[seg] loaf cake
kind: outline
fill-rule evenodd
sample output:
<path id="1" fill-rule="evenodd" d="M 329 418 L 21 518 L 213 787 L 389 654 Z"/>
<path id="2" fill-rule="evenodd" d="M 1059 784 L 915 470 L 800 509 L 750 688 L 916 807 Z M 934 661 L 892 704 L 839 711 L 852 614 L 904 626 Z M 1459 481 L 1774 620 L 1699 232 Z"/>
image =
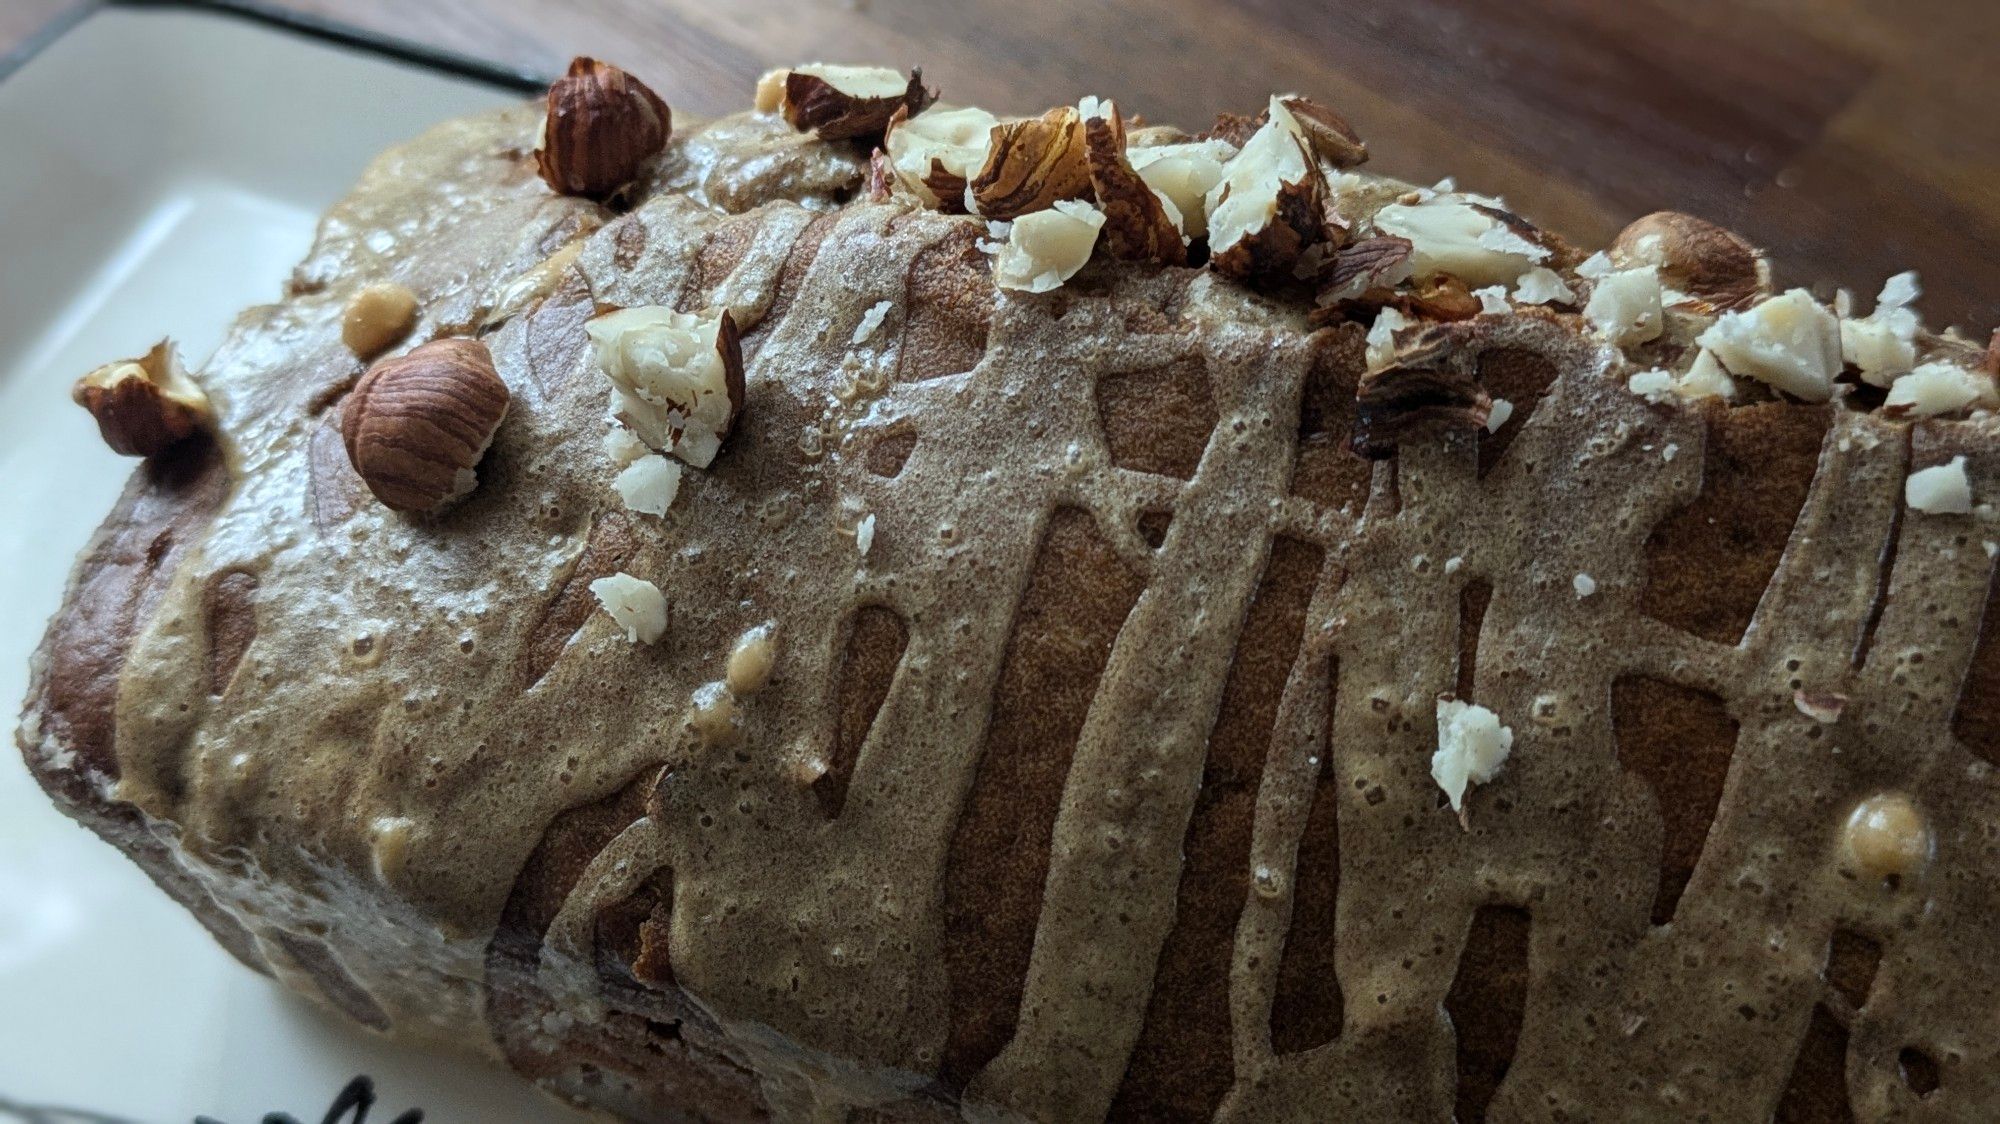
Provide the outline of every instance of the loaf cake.
<path id="1" fill-rule="evenodd" d="M 1333 109 L 1293 95 L 1197 134 L 1144 123 L 1096 97 L 1017 120 L 943 102 L 918 73 L 812 64 L 766 76 L 751 112 L 695 123 L 618 68 L 581 59 L 542 102 L 447 123 L 381 157 L 329 215 L 278 302 L 249 311 L 197 372 L 168 347 L 88 374 L 75 390 L 115 448 L 146 458 L 78 565 L 36 660 L 19 745 L 52 799 L 139 864 L 243 962 L 385 1036 L 492 1056 L 565 1100 L 641 1121 L 1994 1120 L 2000 1105 L 2000 648 L 1991 625 L 2000 493 L 1995 347 L 1921 324 L 1915 276 L 1892 277 L 1874 304 L 1778 288 L 1749 242 L 1687 214 L 1652 214 L 1591 253 L 1450 182 L 1420 188 L 1363 170 L 1367 145 Z"/>

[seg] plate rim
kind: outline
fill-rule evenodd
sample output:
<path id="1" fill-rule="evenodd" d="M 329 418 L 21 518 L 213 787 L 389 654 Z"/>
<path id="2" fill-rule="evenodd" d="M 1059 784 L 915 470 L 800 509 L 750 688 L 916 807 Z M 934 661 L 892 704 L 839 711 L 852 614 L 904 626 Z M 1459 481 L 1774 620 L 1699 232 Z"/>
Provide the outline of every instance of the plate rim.
<path id="1" fill-rule="evenodd" d="M 109 11 L 178 11 L 231 20 L 523 94 L 545 91 L 552 78 L 546 74 L 364 28 L 340 20 L 292 10 L 266 0 L 88 0 L 59 13 L 13 49 L 0 55 L 0 83 L 7 80 L 49 47 L 96 16 Z"/>

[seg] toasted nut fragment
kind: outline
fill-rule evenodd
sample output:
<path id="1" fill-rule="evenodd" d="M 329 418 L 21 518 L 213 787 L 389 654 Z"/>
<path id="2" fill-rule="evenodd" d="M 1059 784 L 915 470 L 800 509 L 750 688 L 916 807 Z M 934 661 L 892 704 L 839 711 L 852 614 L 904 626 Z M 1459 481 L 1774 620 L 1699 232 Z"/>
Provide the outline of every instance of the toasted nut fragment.
<path id="1" fill-rule="evenodd" d="M 1793 696 L 1796 709 L 1802 714 L 1821 724 L 1833 724 L 1839 720 L 1850 701 L 1847 696 L 1833 692 L 1818 692 L 1796 689 Z"/>
<path id="2" fill-rule="evenodd" d="M 1155 192 L 1133 168 L 1126 157 L 1124 127 L 1115 105 L 1103 102 L 1101 115 L 1087 116 L 1084 122 L 1087 161 L 1092 187 L 1105 217 L 1104 235 L 1107 250 L 1114 257 L 1124 260 L 1152 261 L 1175 265 L 1186 264 L 1186 244 L 1180 229 L 1180 217 L 1171 202 Z"/>
<path id="3" fill-rule="evenodd" d="M 1438 700 L 1436 708 L 1438 747 L 1432 756 L 1431 771 L 1434 780 L 1445 793 L 1454 811 L 1464 815 L 1463 799 L 1469 786 L 1489 783 L 1496 779 L 1511 750 L 1514 734 L 1491 709 L 1450 698 Z"/>
<path id="4" fill-rule="evenodd" d="M 1443 321 L 1467 320 L 1479 315 L 1482 310 L 1482 303 L 1461 280 L 1446 274 L 1440 274 L 1423 281 L 1404 299 L 1411 314 L 1427 319 Z"/>
<path id="5" fill-rule="evenodd" d="M 992 132 L 1001 122 L 993 115 L 979 108 L 943 109 L 934 106 L 914 116 L 900 107 L 887 127 L 884 144 L 889 161 L 899 181 L 927 204 L 950 213 L 962 213 L 968 180 L 982 168 L 987 160 Z"/>
<path id="6" fill-rule="evenodd" d="M 621 571 L 592 581 L 588 587 L 604 610 L 626 633 L 628 643 L 654 644 L 662 637 L 668 623 L 668 608 L 663 594 L 654 584 Z"/>
<path id="7" fill-rule="evenodd" d="M 1794 289 L 1745 310 L 1725 313 L 1695 341 L 1712 352 L 1733 374 L 1752 377 L 1811 403 L 1830 400 L 1833 380 L 1842 368 L 1839 321 L 1805 289 Z"/>
<path id="8" fill-rule="evenodd" d="M 1487 426 L 1493 401 L 1475 376 L 1477 353 L 1464 344 L 1453 325 L 1438 325 L 1427 329 L 1408 342 L 1398 341 L 1392 360 L 1383 368 L 1365 373 L 1357 385 L 1357 414 L 1351 442 L 1354 452 L 1368 460 L 1390 457 L 1399 443 L 1416 432 L 1439 429 L 1479 430 Z"/>
<path id="9" fill-rule="evenodd" d="M 970 193 L 978 213 L 991 219 L 1009 220 L 1051 208 L 1058 201 L 1090 198 L 1092 192 L 1082 117 L 1076 107 L 1064 106 L 1049 111 L 1041 117 L 1005 123 L 993 129 L 986 160 L 970 182 Z"/>
<path id="10" fill-rule="evenodd" d="M 1754 246 L 1733 232 L 1685 213 L 1661 211 L 1637 219 L 1620 233 L 1609 251 L 1612 261 L 1623 268 L 1654 266 L 1665 286 L 1694 297 L 1708 312 L 1744 309 L 1768 292 L 1769 268 Z"/>
<path id="11" fill-rule="evenodd" d="M 1092 204 L 1070 200 L 1056 202 L 1051 209 L 1026 215 L 1013 222 L 995 263 L 993 277 L 998 287 L 1029 292 L 1045 292 L 1057 288 L 1087 264 L 1106 217 Z"/>
<path id="12" fill-rule="evenodd" d="M 1205 238 L 1208 232 L 1206 197 L 1222 178 L 1224 165 L 1236 153 L 1232 147 L 1218 140 L 1202 140 L 1146 146 L 1133 145 L 1129 141 L 1125 157 L 1144 182 L 1172 205 L 1180 217 L 1181 232 L 1188 238 Z"/>
<path id="13" fill-rule="evenodd" d="M 2000 379 L 2000 329 L 1996 329 L 1991 338 L 1981 364 L 1981 369 L 1990 375 Z"/>
<path id="14" fill-rule="evenodd" d="M 759 113 L 775 113 L 782 109 L 789 70 L 784 68 L 777 68 L 765 72 L 759 77 L 755 89 L 753 107 Z"/>
<path id="15" fill-rule="evenodd" d="M 930 105 L 935 95 L 922 86 L 920 70 L 914 69 L 906 76 L 888 68 L 846 66 L 815 63 L 793 69 L 786 74 L 782 110 L 787 121 L 800 131 L 814 131 L 823 140 L 880 139 L 898 108 L 914 116 Z"/>
<path id="16" fill-rule="evenodd" d="M 670 108 L 647 86 L 620 68 L 581 55 L 573 60 L 567 74 L 549 87 L 543 139 L 535 154 L 540 175 L 558 193 L 604 201 L 617 196 L 638 178 L 645 167 L 664 147 L 671 133 Z"/>
<path id="17" fill-rule="evenodd" d="M 871 154 L 868 168 L 867 183 L 867 197 L 870 202 L 884 202 L 890 197 L 896 177 L 887 155 L 883 149 L 878 147 Z"/>
<path id="18" fill-rule="evenodd" d="M 98 368 L 79 379 L 72 391 L 73 400 L 92 414 L 107 445 L 119 455 L 150 457 L 187 438 L 212 428 L 211 408 L 204 392 L 186 375 L 171 340 L 163 340 L 138 359 L 121 360 Z"/>
<path id="19" fill-rule="evenodd" d="M 1371 289 L 1392 288 L 1409 279 L 1412 272 L 1412 242 L 1405 237 L 1379 236 L 1354 242 L 1342 247 L 1333 257 L 1328 281 L 1316 301 L 1323 307 L 1345 300 L 1359 299 Z"/>
<path id="20" fill-rule="evenodd" d="M 1327 237 L 1321 214 L 1325 183 L 1316 163 L 1312 161 L 1293 115 L 1273 97 L 1268 120 L 1225 167 L 1224 176 L 1208 196 L 1210 263 L 1220 273 L 1239 279 L 1289 277 L 1306 247 Z"/>
<path id="21" fill-rule="evenodd" d="M 1418 202 L 1388 204 L 1375 213 L 1375 225 L 1380 233 L 1409 239 L 1413 245 L 1413 274 L 1419 278 L 1446 271 L 1474 286 L 1515 283 L 1524 273 L 1556 256 L 1545 235 L 1510 213 L 1474 197 L 1444 193 Z"/>
<path id="22" fill-rule="evenodd" d="M 418 313 L 417 296 L 404 285 L 393 283 L 379 283 L 365 286 L 351 298 L 344 312 L 342 327 L 343 342 L 360 359 L 369 362 L 405 338 L 415 325 Z"/>
<path id="23" fill-rule="evenodd" d="M 396 511 L 435 514 L 472 491 L 477 482 L 475 470 L 509 409 L 509 391 L 495 370 L 486 345 L 472 339 L 441 339 L 428 342 L 403 355 L 379 361 L 361 378 L 343 406 L 342 431 L 344 447 L 357 474 L 380 501 Z"/>
<path id="24" fill-rule="evenodd" d="M 671 454 L 698 468 L 710 465 L 745 404 L 745 385 L 739 336 L 731 314 L 725 309 L 686 314 L 662 306 L 642 306 L 614 312 L 591 319 L 585 326 L 598 364 L 614 384 L 613 413 L 650 447 Z"/>
<path id="25" fill-rule="evenodd" d="M 1367 162 L 1368 154 L 1366 145 L 1345 119 L 1330 107 L 1301 96 L 1291 95 L 1280 98 L 1281 104 L 1292 114 L 1309 146 L 1317 157 L 1334 168 L 1345 169 Z"/>
<path id="26" fill-rule="evenodd" d="M 1268 109 L 1253 116 L 1228 113 L 1219 113 L 1212 128 L 1202 138 L 1223 141 L 1235 149 L 1241 149 L 1269 120 Z"/>

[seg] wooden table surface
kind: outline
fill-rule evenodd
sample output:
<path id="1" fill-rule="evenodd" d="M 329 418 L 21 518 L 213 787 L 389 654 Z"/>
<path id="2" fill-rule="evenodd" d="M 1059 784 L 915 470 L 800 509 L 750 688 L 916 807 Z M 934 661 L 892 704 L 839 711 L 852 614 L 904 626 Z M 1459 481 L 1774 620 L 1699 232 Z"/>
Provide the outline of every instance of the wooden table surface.
<path id="1" fill-rule="evenodd" d="M 274 0 L 289 8 L 543 72 L 557 72 L 573 53 L 593 53 L 636 71 L 678 110 L 703 116 L 747 106 L 755 76 L 768 67 L 818 59 L 920 66 L 948 100 L 1028 112 L 1098 93 L 1153 121 L 1203 126 L 1220 110 L 1255 111 L 1272 90 L 1308 93 L 1342 108 L 1372 145 L 1374 169 L 1425 183 L 1451 173 L 1465 186 L 1504 195 L 1518 211 L 1583 243 L 1602 244 L 1633 216 L 1671 206 L 1731 225 L 1771 250 L 1786 281 L 1853 288 L 1869 299 L 1886 274 L 1917 267 L 1928 291 L 1922 306 L 1934 326 L 1955 322 L 1982 334 L 2000 322 L 2000 87 L 1995 76 L 2000 4 L 1990 0 L 1405 0 L 739 0 Z M 0 1 L 1 52 L 79 0 Z"/>

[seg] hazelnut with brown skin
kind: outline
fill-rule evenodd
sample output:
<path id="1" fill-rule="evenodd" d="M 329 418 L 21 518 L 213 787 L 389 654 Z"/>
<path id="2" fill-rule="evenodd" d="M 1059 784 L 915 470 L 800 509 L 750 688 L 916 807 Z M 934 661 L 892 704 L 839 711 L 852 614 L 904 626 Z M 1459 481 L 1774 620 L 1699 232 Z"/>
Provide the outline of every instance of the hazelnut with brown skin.
<path id="1" fill-rule="evenodd" d="M 1009 220 L 1052 207 L 1058 201 L 1091 198 L 1093 190 L 1086 152 L 1086 137 L 1081 116 L 1074 106 L 1055 108 L 1039 117 L 1004 123 L 992 131 L 987 160 L 970 182 L 970 191 L 979 214 L 990 219 Z"/>
<path id="2" fill-rule="evenodd" d="M 470 492 L 477 484 L 475 471 L 508 409 L 510 392 L 495 370 L 486 345 L 471 339 L 441 339 L 426 343 L 401 356 L 379 361 L 365 373 L 343 405 L 342 439 L 351 464 L 372 493 L 391 509 L 414 514 L 435 514 Z"/>
<path id="3" fill-rule="evenodd" d="M 171 341 L 163 340 L 142 357 L 114 362 L 88 373 L 73 386 L 72 399 L 92 414 L 107 445 L 120 455 L 152 457 L 182 441 L 213 428 L 210 405 L 204 392 L 185 374 Z"/>
<path id="4" fill-rule="evenodd" d="M 1292 95 L 1280 101 L 1299 123 L 1301 132 L 1316 156 L 1334 168 L 1345 169 L 1365 163 L 1369 157 L 1367 146 L 1344 117 L 1329 107 L 1307 98 Z"/>
<path id="5" fill-rule="evenodd" d="M 886 68 L 809 64 L 786 71 L 781 109 L 785 118 L 797 131 L 812 131 L 824 141 L 858 139 L 879 142 L 896 112 L 901 108 L 912 116 L 922 112 L 936 97 L 922 85 L 920 69 L 912 69 L 906 77 Z"/>
<path id="6" fill-rule="evenodd" d="M 584 56 L 574 59 L 566 75 L 552 84 L 548 93 L 544 136 L 535 154 L 539 173 L 555 192 L 604 202 L 617 197 L 641 175 L 646 165 L 663 150 L 672 130 L 670 108 L 650 88 L 620 68 Z"/>
<path id="7" fill-rule="evenodd" d="M 1736 233 L 1685 213 L 1662 211 L 1647 215 L 1628 225 L 1615 239 L 1608 256 L 1622 268 L 1657 266 L 1663 284 L 1694 297 L 1715 312 L 1749 307 L 1769 289 L 1768 267 L 1755 247 Z"/>

